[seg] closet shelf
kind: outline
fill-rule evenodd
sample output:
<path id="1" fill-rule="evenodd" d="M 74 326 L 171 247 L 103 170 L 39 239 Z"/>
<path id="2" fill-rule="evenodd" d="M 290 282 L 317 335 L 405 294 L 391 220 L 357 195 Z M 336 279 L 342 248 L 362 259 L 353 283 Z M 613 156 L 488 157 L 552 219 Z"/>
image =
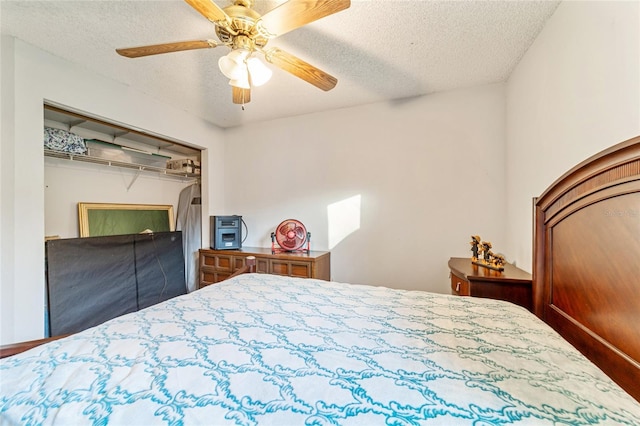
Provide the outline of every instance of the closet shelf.
<path id="1" fill-rule="evenodd" d="M 45 157 L 49 157 L 89 163 L 100 164 L 115 167 L 137 170 L 140 172 L 147 172 L 164 175 L 168 177 L 184 180 L 189 179 L 199 179 L 201 175 L 197 174 L 187 173 L 175 170 L 168 169 L 161 167 L 125 162 L 107 159 L 90 155 L 67 153 L 48 149 L 44 149 L 44 153 Z"/>

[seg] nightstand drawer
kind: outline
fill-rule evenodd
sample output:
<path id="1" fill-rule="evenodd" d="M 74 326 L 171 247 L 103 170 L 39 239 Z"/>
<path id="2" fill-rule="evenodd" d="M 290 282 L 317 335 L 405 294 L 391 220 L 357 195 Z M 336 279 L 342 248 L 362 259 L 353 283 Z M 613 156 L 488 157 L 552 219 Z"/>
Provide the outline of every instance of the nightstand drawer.
<path id="1" fill-rule="evenodd" d="M 459 277 L 454 274 L 450 274 L 451 278 L 451 294 L 461 296 L 469 296 L 470 294 L 469 288 L 470 290 L 469 282 Z"/>

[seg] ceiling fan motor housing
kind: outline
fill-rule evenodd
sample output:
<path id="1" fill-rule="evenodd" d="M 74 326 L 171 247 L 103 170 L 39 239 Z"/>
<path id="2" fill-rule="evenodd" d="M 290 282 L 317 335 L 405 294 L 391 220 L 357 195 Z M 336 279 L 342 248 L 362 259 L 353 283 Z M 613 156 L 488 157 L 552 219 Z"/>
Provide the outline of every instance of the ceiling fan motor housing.
<path id="1" fill-rule="evenodd" d="M 252 2 L 239 0 L 222 10 L 232 19 L 228 27 L 216 25 L 216 34 L 221 41 L 234 49 L 239 48 L 244 48 L 248 50 L 255 50 L 255 47 L 263 48 L 267 43 L 268 39 L 260 34 L 256 28 L 256 22 L 260 19 L 261 15 L 250 8 Z"/>

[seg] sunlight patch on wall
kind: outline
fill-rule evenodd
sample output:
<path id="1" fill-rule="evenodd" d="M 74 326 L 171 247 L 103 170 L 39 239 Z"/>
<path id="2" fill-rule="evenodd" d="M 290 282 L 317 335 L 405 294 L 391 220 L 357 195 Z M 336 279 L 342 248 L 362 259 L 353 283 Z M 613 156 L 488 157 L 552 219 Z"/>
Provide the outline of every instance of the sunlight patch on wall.
<path id="1" fill-rule="evenodd" d="M 327 206 L 328 222 L 328 242 L 330 251 L 345 238 L 352 233 L 360 229 L 361 202 L 361 196 L 360 194 L 332 204 Z"/>

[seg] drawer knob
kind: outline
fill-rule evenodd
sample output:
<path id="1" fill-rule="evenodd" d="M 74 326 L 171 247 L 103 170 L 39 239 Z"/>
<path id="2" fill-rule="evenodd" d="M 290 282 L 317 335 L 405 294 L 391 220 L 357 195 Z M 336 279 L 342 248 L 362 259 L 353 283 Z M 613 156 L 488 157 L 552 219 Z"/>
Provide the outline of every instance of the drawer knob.
<path id="1" fill-rule="evenodd" d="M 456 292 L 459 292 L 460 290 L 461 283 L 459 282 L 457 282 L 456 287 Z"/>

